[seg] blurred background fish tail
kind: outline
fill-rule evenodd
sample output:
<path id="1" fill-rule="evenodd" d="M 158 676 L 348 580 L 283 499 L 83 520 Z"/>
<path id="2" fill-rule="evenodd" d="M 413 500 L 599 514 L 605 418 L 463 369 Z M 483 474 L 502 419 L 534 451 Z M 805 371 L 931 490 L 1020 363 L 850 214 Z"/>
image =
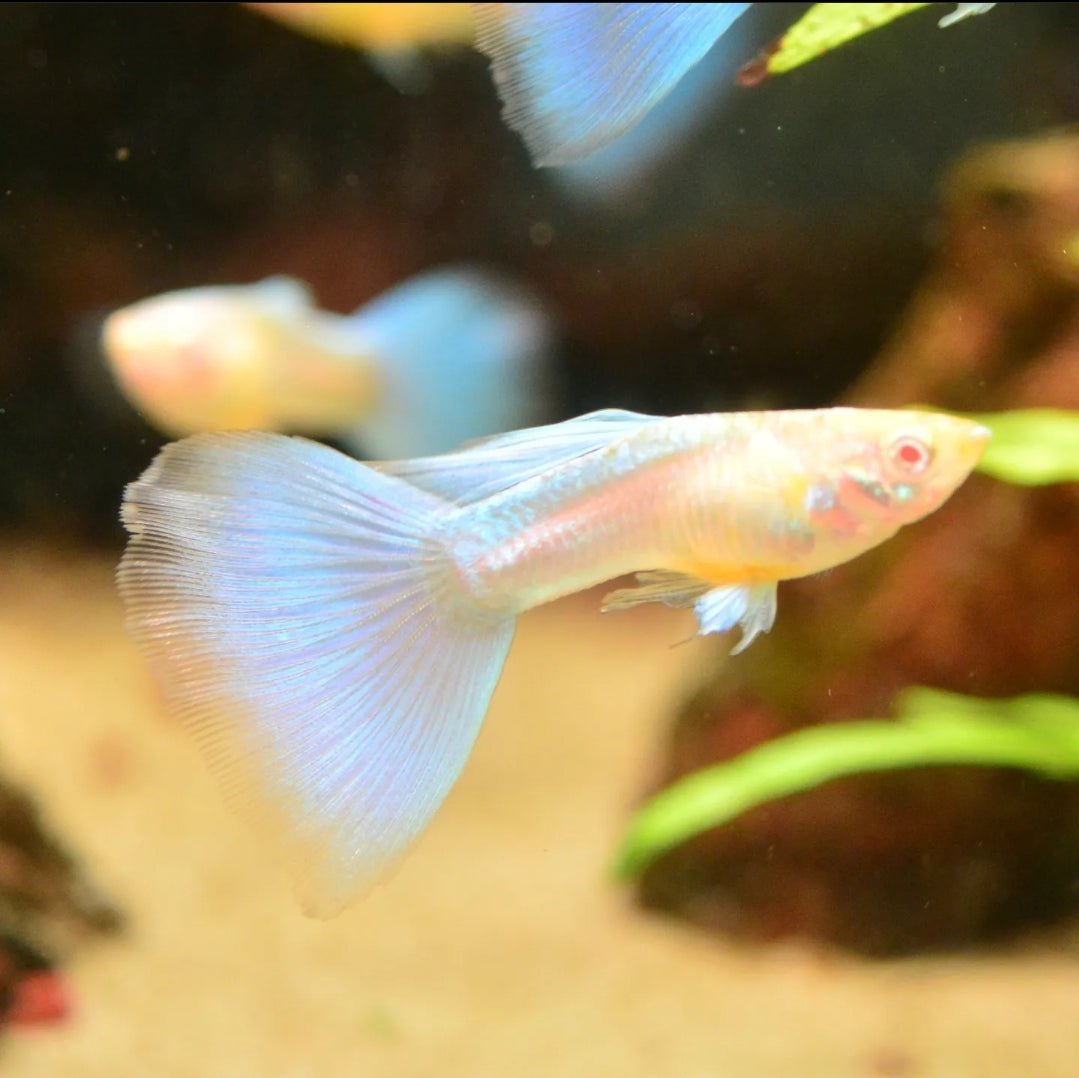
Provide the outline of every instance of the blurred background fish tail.
<path id="1" fill-rule="evenodd" d="M 378 385 L 377 400 L 371 413 L 344 441 L 366 456 L 381 459 L 412 457 L 450 450 L 467 440 L 526 425 L 542 417 L 543 359 L 550 335 L 548 321 L 538 302 L 522 291 L 486 273 L 466 267 L 451 267 L 417 276 L 367 304 L 351 318 L 357 351 L 370 358 Z"/>
<path id="2" fill-rule="evenodd" d="M 566 165 L 606 145 L 633 126 L 677 85 L 681 78 L 707 54 L 718 37 L 750 6 L 746 4 L 550 4 L 474 4 L 478 47 L 491 58 L 495 82 L 503 103 L 506 123 L 521 134 L 537 165 Z"/>

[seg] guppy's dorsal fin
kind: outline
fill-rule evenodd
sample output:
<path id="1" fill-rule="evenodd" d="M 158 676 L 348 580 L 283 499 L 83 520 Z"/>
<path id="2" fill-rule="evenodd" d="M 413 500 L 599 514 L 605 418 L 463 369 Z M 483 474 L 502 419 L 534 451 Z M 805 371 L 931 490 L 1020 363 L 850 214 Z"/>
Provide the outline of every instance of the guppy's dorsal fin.
<path id="1" fill-rule="evenodd" d="M 648 424 L 665 418 L 617 409 L 604 409 L 559 423 L 525 429 L 480 440 L 451 453 L 409 460 L 382 462 L 370 466 L 382 472 L 398 477 L 423 490 L 459 504 L 471 504 L 518 484 L 555 466 L 593 451 Z"/>

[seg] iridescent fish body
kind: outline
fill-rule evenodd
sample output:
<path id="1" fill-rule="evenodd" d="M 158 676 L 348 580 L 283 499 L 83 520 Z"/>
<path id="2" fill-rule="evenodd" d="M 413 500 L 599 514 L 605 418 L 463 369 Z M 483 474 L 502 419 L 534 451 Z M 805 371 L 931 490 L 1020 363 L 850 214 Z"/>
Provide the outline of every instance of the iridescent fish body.
<path id="1" fill-rule="evenodd" d="M 639 584 L 607 595 L 606 610 L 653 602 L 693 608 L 702 634 L 742 626 L 740 649 L 773 624 L 777 581 L 817 572 L 856 557 L 939 506 L 966 477 L 985 449 L 988 431 L 964 419 L 912 412 L 833 409 L 662 418 L 612 410 L 497 437 L 451 454 L 369 466 L 302 439 L 252 433 L 201 435 L 168 446 L 127 493 L 122 517 L 132 537 L 118 572 L 129 624 L 181 721 L 192 730 L 232 798 L 276 828 L 306 909 L 331 915 L 382 875 L 417 838 L 459 775 L 484 717 L 521 611 L 633 571 Z"/>
<path id="2" fill-rule="evenodd" d="M 535 300 L 480 271 L 455 266 L 414 277 L 344 317 L 318 309 L 304 283 L 282 276 L 251 284 L 192 288 L 149 298 L 112 313 L 103 324 L 102 345 L 112 374 L 126 398 L 156 426 L 173 436 L 222 429 L 264 429 L 337 437 L 377 459 L 448 451 L 462 441 L 507 430 L 537 419 L 536 402 L 542 399 L 542 366 L 549 333 L 546 319 Z"/>

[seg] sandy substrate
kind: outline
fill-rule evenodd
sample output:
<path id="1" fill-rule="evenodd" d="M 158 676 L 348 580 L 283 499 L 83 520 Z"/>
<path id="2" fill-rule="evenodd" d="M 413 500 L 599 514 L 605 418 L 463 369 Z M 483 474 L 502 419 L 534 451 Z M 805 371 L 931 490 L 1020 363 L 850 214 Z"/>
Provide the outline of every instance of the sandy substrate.
<path id="1" fill-rule="evenodd" d="M 19 547 L 0 548 L 0 758 L 8 774 L 33 787 L 52 822 L 132 919 L 128 936 L 82 949 L 70 971 L 80 1009 L 64 1027 L 9 1033 L 0 1049 L 0 1071 L 17 1076 L 252 1076 L 647 1076 L 897 1076 L 1074 1078 L 1079 1072 L 1079 931 L 1059 933 L 1002 953 L 879 964 L 863 962 L 791 944 L 765 949 L 734 947 L 637 912 L 604 874 L 629 806 L 644 781 L 670 707 L 695 671 L 717 659 L 705 643 L 669 648 L 690 630 L 684 615 L 657 609 L 601 619 L 591 595 L 525 617 L 473 760 L 426 837 L 390 883 L 337 920 L 323 924 L 303 919 L 271 859 L 224 810 L 185 737 L 161 713 L 152 687 L 122 631 L 108 563 Z"/>

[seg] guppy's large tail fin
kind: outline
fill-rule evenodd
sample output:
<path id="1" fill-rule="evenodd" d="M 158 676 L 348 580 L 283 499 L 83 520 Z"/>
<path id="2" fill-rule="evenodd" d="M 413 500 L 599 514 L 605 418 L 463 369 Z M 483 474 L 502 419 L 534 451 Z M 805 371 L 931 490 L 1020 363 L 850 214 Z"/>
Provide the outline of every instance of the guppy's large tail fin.
<path id="1" fill-rule="evenodd" d="M 609 144 L 634 125 L 670 93 L 687 72 L 707 54 L 718 37 L 750 6 L 746 3 L 668 4 L 622 3 L 586 4 L 574 3 L 474 4 L 478 48 L 490 57 L 506 123 L 521 134 L 536 166 L 567 165 Z"/>
<path id="2" fill-rule="evenodd" d="M 344 323 L 354 336 L 355 351 L 373 365 L 377 386 L 377 402 L 346 441 L 354 442 L 363 455 L 377 459 L 403 459 L 447 452 L 470 440 L 525 426 L 542 418 L 546 353 L 550 335 L 547 317 L 532 296 L 490 274 L 466 267 L 448 267 L 414 277 L 365 305 Z"/>
<path id="3" fill-rule="evenodd" d="M 266 821 L 280 836 L 305 910 L 330 917 L 386 871 L 419 835 L 449 791 L 470 753 L 513 636 L 514 621 L 487 617 L 467 607 L 432 532 L 448 510 L 447 502 L 312 442 L 267 433 L 201 434 L 167 446 L 140 479 L 127 488 L 122 517 L 131 537 L 117 574 L 130 628 L 180 721 L 191 731 L 231 802 Z"/>

